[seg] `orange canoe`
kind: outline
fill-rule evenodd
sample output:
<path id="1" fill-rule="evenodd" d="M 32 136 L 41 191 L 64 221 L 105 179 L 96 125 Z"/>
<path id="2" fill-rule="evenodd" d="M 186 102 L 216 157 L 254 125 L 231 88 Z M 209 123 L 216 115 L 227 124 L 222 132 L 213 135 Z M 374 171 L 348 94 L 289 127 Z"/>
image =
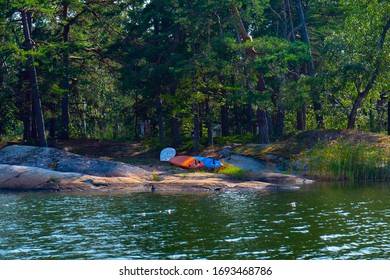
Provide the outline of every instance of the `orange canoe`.
<path id="1" fill-rule="evenodd" d="M 204 166 L 204 164 L 199 160 L 193 157 L 189 156 L 176 156 L 170 159 L 169 158 L 169 163 L 173 165 L 188 169 L 196 169 L 203 168 Z"/>

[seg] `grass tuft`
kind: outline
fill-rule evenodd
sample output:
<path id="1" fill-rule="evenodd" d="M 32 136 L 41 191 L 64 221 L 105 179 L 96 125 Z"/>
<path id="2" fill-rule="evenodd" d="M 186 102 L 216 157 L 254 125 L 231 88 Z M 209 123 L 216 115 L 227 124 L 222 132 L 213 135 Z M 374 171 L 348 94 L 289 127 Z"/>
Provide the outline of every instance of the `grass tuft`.
<path id="1" fill-rule="evenodd" d="M 344 141 L 332 141 L 329 143 L 320 143 L 306 153 L 306 157 L 308 162 L 309 175 L 320 179 L 331 180 L 362 181 L 381 181 L 390 179 L 390 148 L 386 147 L 374 146 L 367 143 L 352 143 Z"/>
<path id="2" fill-rule="evenodd" d="M 160 177 L 158 173 L 153 173 L 153 175 L 152 173 L 153 181 L 159 181 L 160 179 Z"/>
<path id="3" fill-rule="evenodd" d="M 224 174 L 234 179 L 241 180 L 246 180 L 249 174 L 249 171 L 243 169 L 232 164 L 223 163 L 225 164 L 220 168 L 216 170 L 216 173 L 220 174 Z"/>

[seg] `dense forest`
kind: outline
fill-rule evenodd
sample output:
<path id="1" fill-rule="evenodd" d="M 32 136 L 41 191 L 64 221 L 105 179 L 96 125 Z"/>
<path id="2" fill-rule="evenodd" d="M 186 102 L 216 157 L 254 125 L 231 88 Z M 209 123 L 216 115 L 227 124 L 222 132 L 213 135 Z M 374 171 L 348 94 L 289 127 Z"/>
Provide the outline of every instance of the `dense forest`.
<path id="1" fill-rule="evenodd" d="M 155 138 L 161 143 L 179 147 L 184 139 L 194 139 L 195 147 L 200 143 L 213 144 L 215 136 L 246 135 L 253 137 L 260 143 L 267 143 L 298 131 L 313 129 L 353 129 L 390 134 L 390 2 L 386 0 L 102 0 L 1 0 L 0 6 L 0 140 L 19 136 L 27 143 L 45 146 L 53 139 L 94 138 L 138 140 L 144 138 Z"/>

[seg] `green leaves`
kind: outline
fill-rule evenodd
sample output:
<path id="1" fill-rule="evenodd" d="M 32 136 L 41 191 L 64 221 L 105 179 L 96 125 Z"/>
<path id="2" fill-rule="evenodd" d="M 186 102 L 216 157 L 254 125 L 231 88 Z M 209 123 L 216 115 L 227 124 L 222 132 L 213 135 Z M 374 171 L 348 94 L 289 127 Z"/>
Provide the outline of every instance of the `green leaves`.
<path id="1" fill-rule="evenodd" d="M 258 107 L 267 109 L 272 118 L 281 113 L 286 115 L 285 125 L 292 133 L 297 122 L 296 111 L 305 106 L 309 127 L 314 124 L 312 99 L 314 95 L 323 106 L 322 112 L 328 127 L 345 127 L 354 102 L 360 95 L 362 104 L 357 111 L 357 120 L 360 127 L 367 128 L 369 116 L 379 123 L 384 123 L 385 102 L 381 106 L 381 114 L 376 103 L 390 86 L 390 48 L 389 35 L 383 36 L 384 28 L 389 20 L 390 6 L 386 0 L 303 1 L 311 47 L 300 42 L 302 35 L 295 1 L 264 0 L 192 1 L 166 0 L 82 1 L 78 0 L 52 1 L 19 0 L 0 2 L 0 32 L 1 90 L 18 94 L 26 89 L 19 80 L 27 57 L 33 57 L 39 74 L 39 81 L 47 116 L 59 118 L 61 103 L 64 93 L 69 93 L 72 133 L 80 136 L 86 122 L 88 131 L 99 130 L 98 122 L 111 127 L 118 122 L 132 136 L 136 135 L 139 120 L 156 119 L 159 113 L 167 125 L 171 116 L 178 117 L 182 126 L 190 130 L 193 125 L 193 108 L 200 106 L 200 122 L 221 123 L 223 117 L 231 125 L 228 130 L 236 132 L 254 132 L 255 115 L 250 111 Z M 33 50 L 26 51 L 18 12 L 23 7 L 34 13 L 32 30 Z M 254 40 L 242 40 L 232 8 L 237 8 L 243 28 Z M 15 119 L 19 118 L 12 99 L 3 99 Z M 316 75 L 308 78 L 307 64 L 313 58 Z M 162 108 L 155 107 L 156 96 L 162 96 Z M 66 26 L 70 29 L 64 41 Z M 65 5 L 68 10 L 65 17 L 63 13 Z"/>
<path id="2" fill-rule="evenodd" d="M 370 94 L 371 98 L 378 99 L 385 87 L 384 81 L 382 77 L 388 72 L 389 58 L 389 45 L 386 41 L 386 26 L 390 21 L 389 12 L 390 6 L 383 1 L 370 1 L 360 0 L 358 1 L 341 1 L 347 12 L 344 24 L 343 29 L 333 35 L 328 37 L 326 41 L 326 48 L 329 62 L 328 66 L 330 79 L 334 81 L 340 81 L 340 90 L 339 99 L 352 98 L 356 101 L 350 112 L 350 121 L 349 126 L 354 127 L 353 123 L 357 112 L 361 107 L 365 107 L 366 99 Z"/>

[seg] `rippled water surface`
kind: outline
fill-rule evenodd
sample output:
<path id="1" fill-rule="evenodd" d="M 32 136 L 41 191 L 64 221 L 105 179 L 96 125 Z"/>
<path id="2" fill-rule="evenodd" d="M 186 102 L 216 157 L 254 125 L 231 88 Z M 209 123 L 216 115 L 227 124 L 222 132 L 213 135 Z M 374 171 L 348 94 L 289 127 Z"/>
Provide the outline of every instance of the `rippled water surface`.
<path id="1" fill-rule="evenodd" d="M 253 193 L 174 193 L 92 194 L 26 193 L 0 193 L 0 259 L 390 259 L 390 184 L 377 184 L 360 186 L 320 185 L 305 187 L 298 190 L 268 191 Z"/>

